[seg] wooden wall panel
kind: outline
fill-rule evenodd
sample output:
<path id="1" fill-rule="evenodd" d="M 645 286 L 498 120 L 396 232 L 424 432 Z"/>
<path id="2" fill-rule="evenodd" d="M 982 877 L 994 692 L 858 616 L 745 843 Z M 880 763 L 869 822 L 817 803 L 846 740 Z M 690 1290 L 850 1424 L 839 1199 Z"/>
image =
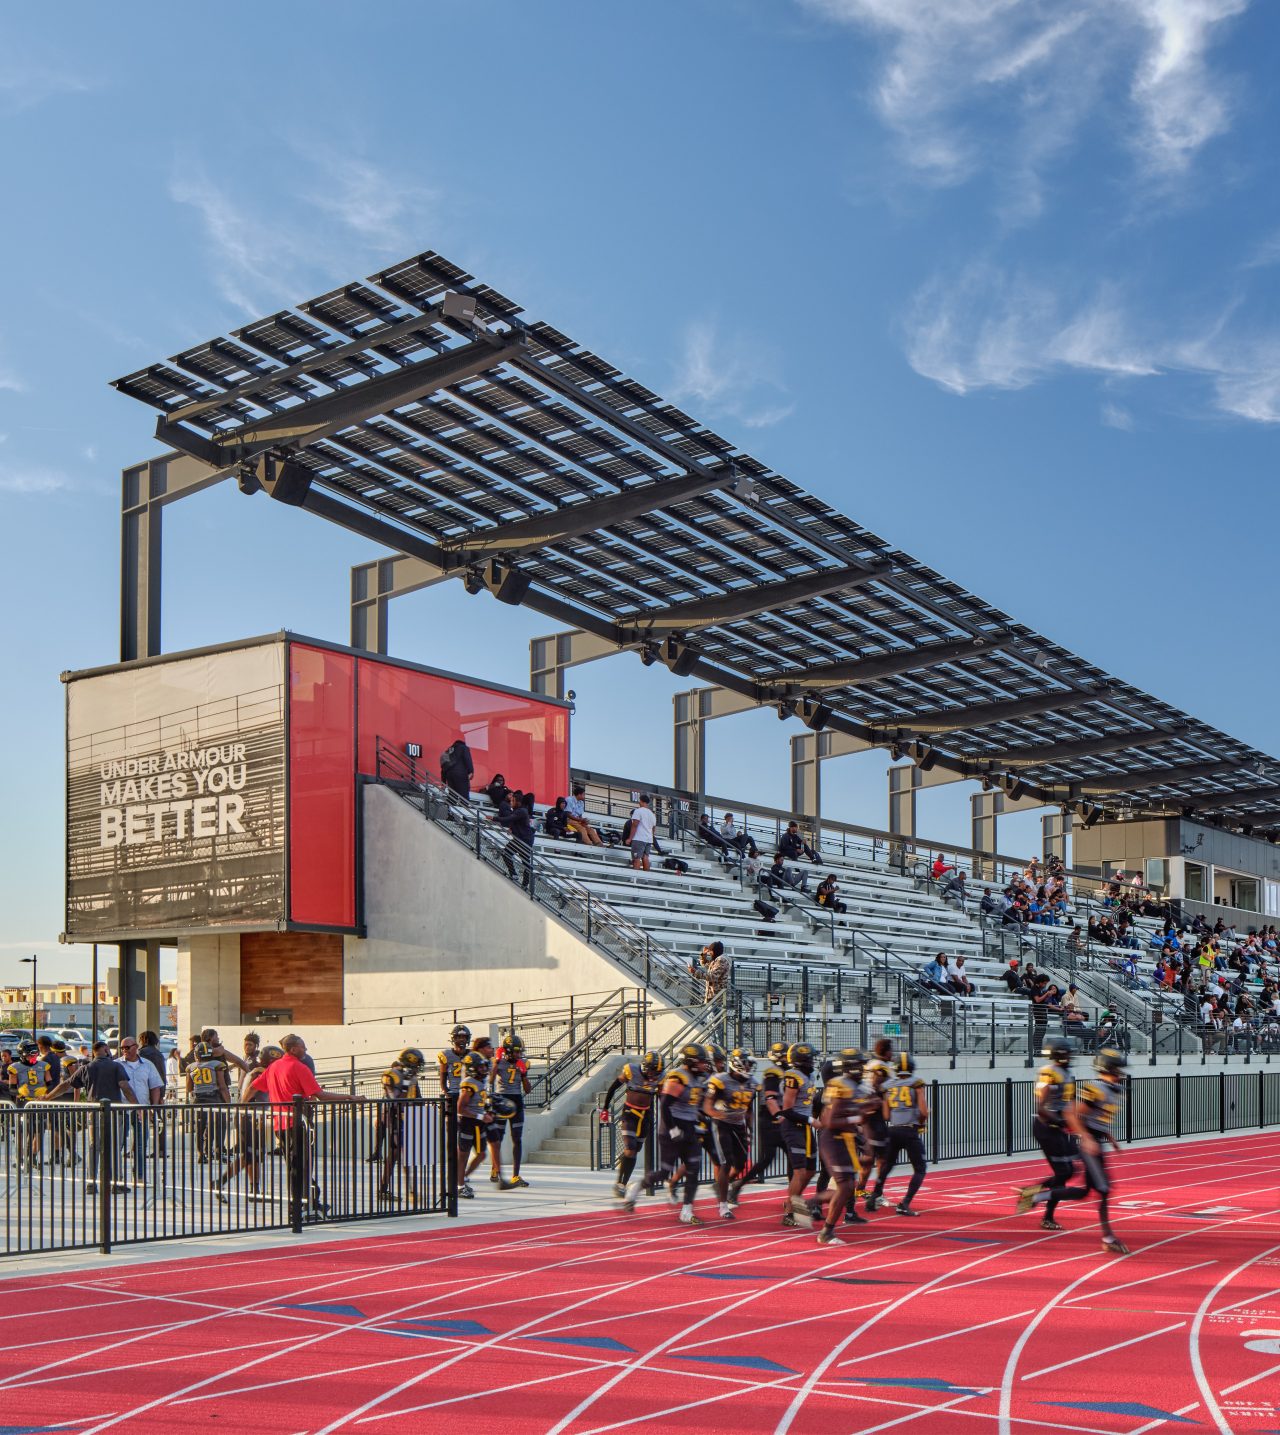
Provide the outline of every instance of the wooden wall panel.
<path id="1" fill-rule="evenodd" d="M 242 933 L 240 940 L 240 1002 L 245 1021 L 253 1021 L 260 1009 L 292 1009 L 294 1026 L 342 1024 L 343 1018 L 343 936 L 329 933 L 263 933 Z"/>

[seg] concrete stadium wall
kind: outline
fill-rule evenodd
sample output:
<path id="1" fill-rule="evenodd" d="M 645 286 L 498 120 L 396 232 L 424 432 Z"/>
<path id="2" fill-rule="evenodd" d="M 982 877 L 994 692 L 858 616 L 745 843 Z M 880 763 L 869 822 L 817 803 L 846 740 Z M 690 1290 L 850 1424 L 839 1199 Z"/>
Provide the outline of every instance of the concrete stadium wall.
<path id="1" fill-rule="evenodd" d="M 354 1057 L 366 1066 L 411 1044 L 434 1050 L 444 1043 L 455 1009 L 463 1019 L 486 1013 L 497 1018 L 506 1004 L 604 994 L 635 985 L 634 979 L 525 897 L 519 887 L 483 864 L 389 790 L 367 783 L 363 789 L 365 937 L 344 939 L 344 1023 L 329 1025 L 295 1022 L 318 1062 Z M 179 947 L 179 1009 L 183 1030 L 214 1024 L 233 1051 L 247 1027 L 241 1025 L 239 937 L 194 937 Z M 649 1044 L 665 1041 L 685 1023 L 681 1014 L 650 1008 Z M 265 1041 L 283 1033 L 257 1024 Z M 282 989 L 277 1004 L 290 1007 L 289 991 Z M 429 1018 L 401 1017 L 421 1012 L 440 1013 Z"/>

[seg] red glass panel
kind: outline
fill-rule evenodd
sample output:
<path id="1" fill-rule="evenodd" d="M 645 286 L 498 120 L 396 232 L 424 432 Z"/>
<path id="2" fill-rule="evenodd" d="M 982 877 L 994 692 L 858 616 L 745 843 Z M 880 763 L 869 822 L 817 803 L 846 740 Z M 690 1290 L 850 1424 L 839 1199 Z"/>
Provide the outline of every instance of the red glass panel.
<path id="1" fill-rule="evenodd" d="M 376 739 L 382 738 L 402 750 L 407 742 L 421 744 L 423 765 L 433 774 L 438 772 L 438 755 L 460 735 L 470 746 L 476 770 L 472 788 L 482 787 L 499 771 L 511 786 L 534 792 L 540 802 L 568 793 L 568 710 L 530 697 L 504 693 L 437 675 L 417 672 L 361 657 L 359 661 L 359 769 L 366 774 L 375 774 Z"/>
<path id="2" fill-rule="evenodd" d="M 294 922 L 350 928 L 355 926 L 355 717 L 354 710 L 356 657 L 291 643 L 289 647 L 290 727 L 289 807 L 290 811 L 290 917 Z"/>

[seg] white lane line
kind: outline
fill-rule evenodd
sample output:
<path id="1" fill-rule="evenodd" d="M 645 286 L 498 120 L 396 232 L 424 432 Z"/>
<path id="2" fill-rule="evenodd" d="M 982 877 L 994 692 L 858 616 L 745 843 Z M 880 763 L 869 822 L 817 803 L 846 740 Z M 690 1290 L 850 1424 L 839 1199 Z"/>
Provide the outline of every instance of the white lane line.
<path id="1" fill-rule="evenodd" d="M 133 1344 L 144 1337 L 132 1336 L 104 1346 L 87 1345 L 85 1349 L 75 1355 L 52 1361 L 0 1380 L 0 1391 L 19 1388 L 32 1377 L 74 1363 L 78 1360 L 97 1357 L 117 1348 Z M 375 1271 L 402 1274 L 410 1270 L 433 1266 L 445 1261 L 467 1259 L 492 1252 L 509 1252 L 520 1247 L 521 1243 L 508 1240 L 497 1241 L 472 1252 L 462 1248 L 444 1255 L 432 1255 L 421 1260 L 391 1267 L 372 1267 L 360 1271 L 358 1278 L 366 1277 Z M 345 1271 L 336 1276 L 328 1276 L 322 1280 L 303 1287 L 295 1286 L 292 1293 L 303 1297 L 318 1295 L 337 1287 L 339 1291 L 351 1280 L 351 1273 Z M 203 1315 L 162 1327 L 152 1332 L 153 1336 L 172 1334 L 207 1322 L 225 1317 L 225 1311 L 215 1310 Z M 405 1311 L 419 1309 L 437 1302 L 451 1299 L 469 1289 L 479 1288 L 476 1283 L 460 1292 L 451 1290 L 438 1293 L 429 1299 L 404 1308 Z M 280 1304 L 278 1295 L 252 1302 L 241 1309 L 241 1314 L 247 1315 Z M 276 1352 L 261 1356 L 261 1360 L 273 1359 L 275 1354 L 289 1354 L 297 1345 L 289 1345 Z M 368 1298 L 367 1293 L 355 1292 L 351 1299 Z M 340 1327 L 336 1330 L 358 1330 L 360 1325 Z M 164 1402 L 162 1397 L 151 1402 L 145 1409 Z M 210 1376 L 201 1384 L 210 1383 L 220 1377 Z M 109 1425 L 99 1425 L 93 1429 L 106 1429 Z M 115 1422 L 128 1418 L 127 1412 Z M 366 1320 L 363 1324 L 374 1324 L 375 1320 Z M 83 1435 L 93 1435 L 89 1430 Z M 229 1374 L 238 1373 L 234 1368 Z M 563 1262 L 559 1264 L 571 1264 L 575 1262 Z"/>
<path id="2" fill-rule="evenodd" d="M 338 1335 L 345 1335 L 395 1320 L 445 1299 L 451 1299 L 464 1292 L 454 1292 L 446 1296 L 436 1296 L 330 1331 L 309 1337 L 279 1351 L 272 1352 L 227 1370 L 217 1372 L 178 1390 L 159 1396 L 112 1420 L 100 1423 L 79 1435 L 99 1435 L 100 1431 L 163 1405 L 173 1403 L 200 1390 L 284 1355 L 289 1355 Z M 609 1264 L 626 1259 L 634 1259 L 636 1249 L 664 1240 L 670 1245 L 674 1236 L 677 1243 L 687 1242 L 689 1236 L 665 1226 L 661 1234 L 651 1239 L 635 1240 L 628 1246 L 619 1249 L 613 1257 L 603 1258 Z M 594 1253 L 552 1262 L 525 1270 L 522 1274 L 528 1276 L 566 1267 L 601 1258 Z M 482 1342 L 425 1371 L 418 1378 L 424 1378 L 435 1370 L 445 1368 L 493 1342 Z M 721 1251 L 709 1256 L 705 1263 L 722 1260 L 727 1256 L 751 1249 L 744 1246 L 735 1251 Z M 487 1274 L 483 1280 L 476 1282 L 472 1289 L 479 1289 L 491 1284 L 493 1277 Z M 629 1280 L 618 1284 L 617 1290 L 639 1283 Z M 548 1317 L 539 1317 L 526 1325 L 532 1325 Z M 659 1273 L 647 1279 L 659 1279 L 663 1273 Z M 347 1417 L 342 1417 L 341 1423 L 345 1423 Z M 416 1380 L 405 1383 L 413 1384 Z"/>
<path id="3" fill-rule="evenodd" d="M 1026 1381 L 1111 1352 L 1128 1347 L 1182 1328 L 1188 1323 L 1184 1319 L 1156 1330 L 1050 1365 L 1022 1375 L 1019 1379 Z"/>
<path id="4" fill-rule="evenodd" d="M 925 1345 L 934 1346 L 947 1339 L 994 1326 L 1031 1314 L 1034 1308 L 1029 1308 L 975 1324 L 954 1329 L 938 1331 L 920 1339 L 895 1346 L 876 1350 L 840 1363 L 839 1368 L 844 1369 L 854 1365 Z"/>
<path id="5" fill-rule="evenodd" d="M 1217 1398 L 1210 1386 L 1204 1370 L 1201 1349 L 1200 1336 L 1205 1317 L 1216 1295 L 1240 1274 L 1268 1256 L 1280 1250 L 1280 1244 L 1276 1244 L 1251 1256 L 1225 1275 L 1204 1297 L 1193 1321 L 1189 1336 L 1190 1359 L 1197 1386 L 1206 1409 L 1221 1435 L 1232 1435 L 1232 1428 L 1218 1405 Z"/>
<path id="6" fill-rule="evenodd" d="M 1002 1378 L 1000 1390 L 999 1435 L 1011 1435 L 1013 1419 L 1011 1412 L 1013 1384 L 1017 1363 L 1031 1336 L 1045 1318 L 1075 1290 L 1099 1272 L 1103 1267 L 1095 1267 L 1085 1273 L 1046 1302 L 1024 1330 L 1010 1353 Z M 1143 1248 L 1144 1254 L 1199 1234 L 1243 1223 L 1257 1218 L 1260 1212 L 1245 1216 L 1196 1226 L 1188 1230 L 1175 1233 Z M 1253 1190 L 1245 1195 L 1257 1194 Z"/>
<path id="7" fill-rule="evenodd" d="M 1095 1292 L 1091 1292 L 1088 1298 L 1094 1300 L 1117 1291 L 1128 1289 L 1154 1281 L 1171 1279 L 1176 1276 L 1210 1265 L 1218 1264 L 1218 1260 L 1207 1260 L 1183 1267 L 1173 1271 L 1161 1271 L 1149 1276 L 1107 1287 Z M 1071 1302 L 1063 1302 L 1068 1305 L 1077 1300 L 1084 1299 L 1084 1297 L 1073 1297 Z"/>

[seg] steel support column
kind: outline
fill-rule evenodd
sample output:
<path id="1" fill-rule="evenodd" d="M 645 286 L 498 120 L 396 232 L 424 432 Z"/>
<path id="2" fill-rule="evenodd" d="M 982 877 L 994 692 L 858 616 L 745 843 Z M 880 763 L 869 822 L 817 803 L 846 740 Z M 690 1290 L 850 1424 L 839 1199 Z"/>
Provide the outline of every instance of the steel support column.
<path id="1" fill-rule="evenodd" d="M 144 1030 L 159 1031 L 160 959 L 160 943 L 153 941 L 119 943 L 119 1028 L 121 1033 L 139 1037 Z"/>
<path id="2" fill-rule="evenodd" d="M 530 640 L 530 689 L 536 694 L 564 700 L 566 693 L 564 675 L 568 668 L 626 651 L 608 639 L 579 630 L 570 630 Z"/>
<path id="3" fill-rule="evenodd" d="M 917 765 L 892 765 L 888 770 L 888 830 L 894 838 L 902 839 L 891 844 L 890 857 L 891 863 L 897 858 L 900 864 L 902 850 L 915 840 L 917 815 L 916 794 L 923 785 L 923 774 Z"/>
<path id="4" fill-rule="evenodd" d="M 706 777 L 706 723 L 711 720 L 754 710 L 761 705 L 752 698 L 717 686 L 708 686 L 673 695 L 673 720 L 674 742 L 673 785 L 677 788 L 694 794 L 697 810 L 701 811 L 704 804 Z"/>
<path id="5" fill-rule="evenodd" d="M 822 807 L 821 798 L 821 765 L 824 760 L 869 751 L 873 745 L 860 739 L 836 731 L 825 730 L 800 734 L 791 739 L 791 808 L 804 820 L 815 846 L 820 829 Z"/>
<path id="6" fill-rule="evenodd" d="M 351 570 L 351 646 L 380 654 L 388 653 L 389 600 L 433 585 L 450 575 L 418 558 L 401 554 L 353 566 Z"/>
<path id="7" fill-rule="evenodd" d="M 972 830 L 971 845 L 975 852 L 971 876 L 976 880 L 991 881 L 995 876 L 995 856 L 998 852 L 997 819 L 999 815 L 1032 810 L 1045 806 L 1041 800 L 1025 797 L 1011 798 L 1001 791 L 984 791 L 971 796 Z"/>
<path id="8" fill-rule="evenodd" d="M 120 646 L 121 662 L 159 655 L 161 648 L 162 509 L 166 504 L 220 482 L 227 474 L 185 454 L 168 454 L 122 470 Z"/>
<path id="9" fill-rule="evenodd" d="M 1066 866 L 1068 857 L 1067 840 L 1072 830 L 1073 816 L 1068 810 L 1053 809 L 1044 814 L 1041 821 L 1042 833 L 1042 856 L 1046 863 L 1053 857 L 1058 857 Z"/>

